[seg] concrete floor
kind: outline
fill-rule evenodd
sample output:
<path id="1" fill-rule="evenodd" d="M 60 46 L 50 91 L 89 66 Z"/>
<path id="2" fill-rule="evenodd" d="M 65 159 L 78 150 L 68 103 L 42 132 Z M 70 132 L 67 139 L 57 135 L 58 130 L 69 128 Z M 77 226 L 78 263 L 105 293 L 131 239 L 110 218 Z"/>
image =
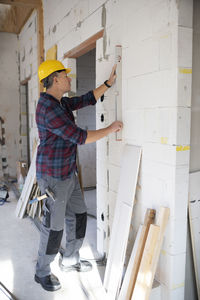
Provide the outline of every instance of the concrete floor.
<path id="1" fill-rule="evenodd" d="M 58 300 L 62 299 L 73 300 L 77 300 L 94 299 L 98 300 L 106 299 L 106 295 L 102 285 L 102 279 L 104 275 L 105 266 L 98 267 L 94 259 L 91 261 L 93 265 L 93 271 L 86 273 L 79 273 L 75 272 L 65 273 L 59 270 L 58 263 L 59 255 L 57 255 L 55 261 L 51 264 L 52 271 L 60 280 L 62 288 L 55 292 L 47 292 L 38 284 L 34 280 L 34 271 L 36 262 L 39 239 L 39 232 L 32 220 L 27 217 L 21 220 L 15 217 L 15 210 L 17 201 L 14 194 L 10 192 L 9 202 L 0 207 L 0 281 L 16 296 L 18 300 Z M 84 244 L 81 250 L 81 257 L 93 259 L 97 258 L 98 254 L 96 250 L 96 219 L 92 217 L 88 217 L 88 224 L 86 236 Z M 92 216 L 96 214 L 95 207 L 95 190 L 85 192 L 86 203 L 89 208 L 89 212 Z M 3 295 L 0 289 L 0 300 L 9 299 Z"/>

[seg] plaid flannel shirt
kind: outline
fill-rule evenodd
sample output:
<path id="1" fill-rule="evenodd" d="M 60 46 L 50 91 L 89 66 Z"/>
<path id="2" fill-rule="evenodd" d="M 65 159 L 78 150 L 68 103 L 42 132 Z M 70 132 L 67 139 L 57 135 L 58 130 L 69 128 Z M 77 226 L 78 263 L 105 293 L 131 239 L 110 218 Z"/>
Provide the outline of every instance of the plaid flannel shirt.
<path id="1" fill-rule="evenodd" d="M 82 108 L 89 105 L 95 105 L 96 101 L 92 90 L 86 94 L 82 96 L 69 98 L 67 97 L 63 97 L 60 102 L 55 98 L 53 96 L 46 93 L 41 93 L 37 106 L 36 113 L 36 123 L 37 123 L 40 141 L 40 145 L 38 146 L 36 164 L 36 175 L 38 179 L 42 178 L 44 174 L 63 180 L 70 177 L 76 169 L 76 158 L 77 144 L 84 144 L 87 137 L 87 131 L 76 126 L 72 111 Z"/>

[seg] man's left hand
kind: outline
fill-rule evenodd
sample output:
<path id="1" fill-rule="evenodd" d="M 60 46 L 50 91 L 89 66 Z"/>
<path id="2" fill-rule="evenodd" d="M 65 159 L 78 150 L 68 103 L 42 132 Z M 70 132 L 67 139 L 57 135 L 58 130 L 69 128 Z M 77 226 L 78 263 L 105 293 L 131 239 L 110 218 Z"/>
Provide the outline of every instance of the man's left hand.
<path id="1" fill-rule="evenodd" d="M 111 87 L 115 81 L 116 77 L 117 77 L 116 72 L 117 64 L 115 64 L 112 69 L 110 76 L 107 82 Z"/>

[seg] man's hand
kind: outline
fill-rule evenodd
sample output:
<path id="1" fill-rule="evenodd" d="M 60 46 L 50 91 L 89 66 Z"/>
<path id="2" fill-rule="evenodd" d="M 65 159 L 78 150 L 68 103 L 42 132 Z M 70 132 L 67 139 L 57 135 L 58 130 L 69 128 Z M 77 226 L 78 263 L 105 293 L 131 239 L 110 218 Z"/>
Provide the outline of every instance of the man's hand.
<path id="1" fill-rule="evenodd" d="M 116 77 L 117 77 L 116 72 L 117 64 L 115 64 L 112 69 L 109 79 L 108 79 L 107 83 L 112 86 L 115 81 Z"/>
<path id="2" fill-rule="evenodd" d="M 97 88 L 93 90 L 94 96 L 96 100 L 96 101 L 107 91 L 108 87 L 104 84 L 103 84 Z M 108 85 L 112 86 L 113 82 L 114 83 L 117 76 L 116 73 L 117 64 L 115 64 L 112 69 L 109 79 L 107 81 Z"/>
<path id="3" fill-rule="evenodd" d="M 123 123 L 120 121 L 116 121 L 114 122 L 109 126 L 110 130 L 110 132 L 117 132 L 121 130 L 122 130 L 123 126 Z"/>
<path id="4" fill-rule="evenodd" d="M 123 127 L 123 123 L 119 121 L 116 121 L 112 123 L 112 124 L 105 128 L 97 130 L 91 131 L 87 131 L 87 137 L 85 143 L 85 144 L 92 143 L 110 134 L 111 133 L 120 131 Z"/>

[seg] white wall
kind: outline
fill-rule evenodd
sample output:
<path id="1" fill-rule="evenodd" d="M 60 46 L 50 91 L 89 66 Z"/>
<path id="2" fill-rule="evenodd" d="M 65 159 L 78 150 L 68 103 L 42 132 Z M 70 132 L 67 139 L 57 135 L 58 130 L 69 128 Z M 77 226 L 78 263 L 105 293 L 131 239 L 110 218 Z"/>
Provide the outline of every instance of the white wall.
<path id="1" fill-rule="evenodd" d="M 122 142 L 116 142 L 114 134 L 102 140 L 97 143 L 97 199 L 98 247 L 101 252 L 107 251 L 108 224 L 111 229 L 119 180 L 121 154 L 125 143 L 141 145 L 143 151 L 139 182 L 139 188 L 137 192 L 137 204 L 134 210 L 134 234 L 136 234 L 139 225 L 143 220 L 147 208 L 154 208 L 158 211 L 161 205 L 170 207 L 170 217 L 165 236 L 156 277 L 161 284 L 162 300 L 184 299 L 184 283 L 186 247 L 189 158 L 190 132 L 191 82 L 192 54 L 192 1 L 184 0 L 179 1 L 173 0 L 107 0 L 88 0 L 64 1 L 44 0 L 44 35 L 45 51 L 57 43 L 58 49 L 58 59 L 63 60 L 64 54 L 104 28 L 104 36 L 96 42 L 96 86 L 100 85 L 109 75 L 114 62 L 114 47 L 118 44 L 122 45 L 122 99 L 124 130 Z M 112 88 L 105 94 L 105 101 L 97 103 L 96 112 L 96 121 L 97 129 L 105 126 L 115 120 L 114 92 Z M 36 98 L 37 90 L 36 70 L 32 70 L 33 77 L 31 83 L 32 93 L 30 100 L 33 105 Z M 25 45 L 31 44 L 24 31 L 24 40 L 20 42 Z M 106 121 L 100 120 L 102 113 Z M 103 212 L 105 221 L 100 218 Z M 27 23 L 27 32 L 34 27 L 29 28 Z M 22 58 L 24 51 L 21 46 Z M 106 217 L 109 211 L 109 217 L 107 221 Z M 32 130 L 35 134 L 34 125 Z"/>
<path id="2" fill-rule="evenodd" d="M 20 128 L 19 119 L 19 88 L 18 57 L 18 40 L 16 34 L 4 33 L 1 32 L 0 35 L 0 89 L 0 116 L 4 119 L 5 123 L 5 131 L 6 151 L 6 155 L 8 166 L 8 175 L 16 177 L 16 163 L 19 159 L 19 126 Z M 2 171 L 1 160 L 0 163 L 0 176 L 3 176 Z M 2 156 L 2 150 L 0 145 L 0 151 Z"/>

